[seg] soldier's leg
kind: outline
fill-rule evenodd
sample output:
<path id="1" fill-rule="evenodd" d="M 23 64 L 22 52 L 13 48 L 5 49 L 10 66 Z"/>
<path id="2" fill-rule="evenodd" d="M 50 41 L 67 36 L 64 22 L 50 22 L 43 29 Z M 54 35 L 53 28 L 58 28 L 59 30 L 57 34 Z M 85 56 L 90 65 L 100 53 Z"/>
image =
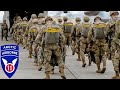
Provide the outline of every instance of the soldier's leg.
<path id="1" fill-rule="evenodd" d="M 85 67 L 86 63 L 85 61 L 85 57 L 84 52 L 85 52 L 86 44 L 85 44 L 81 42 L 80 43 L 80 53 L 82 61 L 82 65 L 83 63 L 82 67 Z"/>
<path id="2" fill-rule="evenodd" d="M 106 69 L 106 62 L 107 58 L 106 57 L 105 49 L 106 48 L 102 47 L 102 52 L 101 53 L 102 57 L 103 67 L 101 73 L 104 73 Z"/>
<path id="3" fill-rule="evenodd" d="M 42 63 L 45 61 L 42 61 L 43 57 L 43 52 L 41 46 L 38 51 L 38 71 L 41 71 L 42 67 Z"/>
<path id="4" fill-rule="evenodd" d="M 72 41 L 72 55 L 76 54 L 75 53 L 75 41 Z"/>
<path id="5" fill-rule="evenodd" d="M 38 45 L 39 44 L 35 44 L 34 47 L 34 60 L 35 66 L 38 66 L 38 55 L 37 57 L 38 49 L 37 51 L 38 47 L 37 49 Z"/>
<path id="6" fill-rule="evenodd" d="M 2 29 L 1 35 L 1 39 L 3 42 L 3 31 Z"/>
<path id="7" fill-rule="evenodd" d="M 23 37 L 23 49 L 27 48 L 26 47 L 26 39 L 27 38 Z"/>
<path id="8" fill-rule="evenodd" d="M 71 46 L 71 34 L 72 33 L 68 34 L 68 45 Z"/>
<path id="9" fill-rule="evenodd" d="M 32 58 L 32 43 L 30 41 L 29 45 L 29 49 L 27 50 L 29 50 L 29 54 L 28 58 Z"/>
<path id="10" fill-rule="evenodd" d="M 78 56 L 78 57 L 77 61 L 81 61 L 80 48 L 80 46 L 77 40 L 76 41 L 76 52 Z"/>
<path id="11" fill-rule="evenodd" d="M 119 68 L 120 58 L 119 53 L 120 55 L 119 51 L 116 51 L 115 54 L 114 59 L 112 59 L 114 69 L 115 73 L 115 76 L 111 77 L 114 79 L 119 79 L 120 78 L 119 75 Z"/>
<path id="12" fill-rule="evenodd" d="M 45 79 L 50 79 L 50 72 L 52 69 L 51 65 L 50 64 L 51 57 L 52 53 L 52 51 L 48 50 L 50 49 L 45 48 L 44 53 L 45 65 L 45 75 L 46 75 Z"/>
<path id="13" fill-rule="evenodd" d="M 56 54 L 56 59 L 59 66 L 59 70 L 62 78 L 65 79 L 66 79 L 64 72 L 64 64 L 61 51 L 60 48 L 61 47 L 57 48 L 54 52 L 55 56 Z"/>
<path id="14" fill-rule="evenodd" d="M 100 52 L 100 48 L 96 45 L 92 46 L 94 47 L 95 56 L 95 60 L 97 67 L 98 70 L 96 70 L 96 73 L 101 73 L 100 62 L 100 57 L 99 59 Z"/>
<path id="15" fill-rule="evenodd" d="M 8 35 L 7 31 L 5 31 L 5 38 L 7 42 L 8 40 L 7 39 Z"/>

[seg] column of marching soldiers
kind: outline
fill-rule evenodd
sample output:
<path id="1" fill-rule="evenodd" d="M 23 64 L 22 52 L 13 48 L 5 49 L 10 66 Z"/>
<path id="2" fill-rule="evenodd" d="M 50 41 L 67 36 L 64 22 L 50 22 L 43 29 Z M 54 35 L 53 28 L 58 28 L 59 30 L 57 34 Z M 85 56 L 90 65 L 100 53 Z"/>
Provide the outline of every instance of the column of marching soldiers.
<path id="1" fill-rule="evenodd" d="M 85 54 L 87 54 L 89 61 L 89 67 L 91 64 L 91 62 L 95 62 L 93 63 L 96 64 L 97 68 L 96 73 L 100 73 L 103 74 L 106 70 L 106 61 L 108 60 L 112 60 L 113 66 L 115 73 L 115 75 L 111 78 L 115 79 L 119 79 L 120 69 L 120 20 L 118 17 L 119 13 L 116 11 L 110 11 L 110 13 L 111 19 L 106 23 L 102 22 L 102 20 L 100 16 L 95 16 L 93 24 L 90 20 L 88 16 L 83 17 L 83 22 L 80 21 L 82 20 L 78 17 L 75 18 L 76 23 L 74 26 L 73 23 L 69 21 L 68 17 L 59 18 L 58 21 L 53 20 L 53 18 L 49 16 L 45 16 L 43 13 L 39 13 L 38 18 L 36 14 L 32 14 L 30 19 L 29 22 L 25 16 L 22 20 L 20 16 L 19 16 L 14 19 L 14 23 L 11 28 L 10 32 L 12 35 L 12 39 L 19 45 L 20 43 L 23 47 L 23 49 L 27 49 L 29 51 L 29 55 L 28 58 L 30 58 L 34 57 L 34 62 L 37 67 L 38 65 L 38 71 L 42 71 L 41 70 L 44 65 L 45 69 L 45 79 L 50 79 L 50 74 L 54 74 L 54 68 L 55 66 L 59 66 L 59 72 L 62 78 L 66 79 L 64 72 L 65 57 L 66 55 L 67 47 L 71 47 L 73 56 L 76 52 L 78 56 L 78 57 L 77 61 L 81 61 L 83 69 L 86 65 Z M 3 36 L 5 36 L 7 41 L 6 33 L 7 32 L 5 28 L 6 27 L 5 22 L 2 25 L 2 39 L 3 41 Z M 103 65 L 102 69 L 100 66 L 101 62 Z"/>

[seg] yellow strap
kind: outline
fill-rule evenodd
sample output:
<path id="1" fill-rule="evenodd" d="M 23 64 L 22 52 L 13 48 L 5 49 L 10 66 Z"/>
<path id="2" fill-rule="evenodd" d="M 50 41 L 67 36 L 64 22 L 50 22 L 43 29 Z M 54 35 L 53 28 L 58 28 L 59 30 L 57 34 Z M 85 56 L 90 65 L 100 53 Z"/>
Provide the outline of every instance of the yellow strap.
<path id="1" fill-rule="evenodd" d="M 103 28 L 107 26 L 104 24 L 95 24 L 94 27 L 97 28 Z"/>
<path id="2" fill-rule="evenodd" d="M 90 24 L 84 24 L 81 26 L 86 27 L 90 27 Z"/>
<path id="3" fill-rule="evenodd" d="M 45 30 L 45 32 L 60 32 L 60 30 L 59 29 L 51 28 L 47 28 L 49 29 Z"/>
<path id="4" fill-rule="evenodd" d="M 28 31 L 30 32 L 36 32 L 36 30 L 34 29 L 30 30 Z"/>
<path id="5" fill-rule="evenodd" d="M 64 26 L 73 26 L 73 24 L 64 24 Z"/>

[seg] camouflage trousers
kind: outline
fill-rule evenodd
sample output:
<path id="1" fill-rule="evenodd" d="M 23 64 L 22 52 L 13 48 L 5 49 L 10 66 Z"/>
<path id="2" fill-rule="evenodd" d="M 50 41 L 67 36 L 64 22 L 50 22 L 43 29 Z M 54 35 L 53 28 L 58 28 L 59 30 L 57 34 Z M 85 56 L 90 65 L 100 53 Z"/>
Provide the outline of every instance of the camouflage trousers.
<path id="1" fill-rule="evenodd" d="M 109 44 L 106 44 L 106 51 L 107 57 L 109 60 L 110 56 L 111 53 L 111 60 L 113 60 L 115 54 L 116 46 L 114 42 L 112 40 L 111 45 L 110 49 L 109 47 Z"/>
<path id="2" fill-rule="evenodd" d="M 44 60 L 45 64 L 45 72 L 49 72 L 53 69 L 51 65 L 50 64 L 52 54 L 54 54 L 56 57 L 57 62 L 59 66 L 59 68 L 64 68 L 64 63 L 62 58 L 62 54 L 59 46 L 55 44 L 51 45 L 45 45 L 44 52 L 44 58 L 45 62 Z"/>
<path id="3" fill-rule="evenodd" d="M 87 45 L 88 47 L 87 38 L 81 37 L 80 40 L 80 53 L 81 59 L 83 64 L 85 64 L 85 52 Z M 89 58 L 89 60 L 90 60 L 90 59 Z"/>
<path id="4" fill-rule="evenodd" d="M 106 60 L 108 59 L 106 58 L 106 51 L 105 50 L 106 50 L 105 40 L 96 40 L 94 43 L 92 47 L 92 51 L 95 52 L 95 61 L 98 67 L 100 67 L 100 62 L 103 62 L 103 68 L 106 68 Z M 102 56 L 100 60 L 100 56 Z M 100 61 L 101 60 L 101 61 Z"/>
<path id="5" fill-rule="evenodd" d="M 112 59 L 114 70 L 115 71 L 119 72 L 120 74 L 120 47 L 118 47 L 115 52 L 114 58 Z"/>
<path id="6" fill-rule="evenodd" d="M 24 35 L 23 36 L 23 47 L 27 48 L 27 40 L 28 36 Z"/>
<path id="7" fill-rule="evenodd" d="M 69 46 L 71 45 L 71 33 L 64 33 L 65 37 L 65 44 Z"/>
<path id="8" fill-rule="evenodd" d="M 76 37 L 76 52 L 78 56 L 78 60 L 77 58 L 78 61 L 81 60 L 80 53 L 80 37 Z"/>
<path id="9" fill-rule="evenodd" d="M 17 37 L 16 39 L 17 35 L 17 33 L 18 32 L 14 31 L 13 30 L 12 37 L 15 42 L 17 42 Z"/>
<path id="10" fill-rule="evenodd" d="M 23 43 L 23 36 L 21 32 L 17 32 L 17 44 L 21 43 L 22 45 Z"/>
<path id="11" fill-rule="evenodd" d="M 7 41 L 7 30 L 2 30 L 1 34 L 1 38 L 2 40 L 4 36 L 5 37 Z"/>
<path id="12" fill-rule="evenodd" d="M 74 55 L 76 52 L 76 47 L 77 49 L 76 41 L 74 41 L 72 40 L 71 48 Z"/>

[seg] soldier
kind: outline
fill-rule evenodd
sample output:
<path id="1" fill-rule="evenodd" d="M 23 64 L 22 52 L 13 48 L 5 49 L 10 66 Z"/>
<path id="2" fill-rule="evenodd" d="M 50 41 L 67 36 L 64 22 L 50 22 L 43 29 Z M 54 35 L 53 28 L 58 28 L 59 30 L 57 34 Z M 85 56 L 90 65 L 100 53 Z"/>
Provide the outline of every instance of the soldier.
<path id="1" fill-rule="evenodd" d="M 51 65 L 50 64 L 52 54 L 54 54 L 56 58 L 57 62 L 58 63 L 61 76 L 63 79 L 67 79 L 66 78 L 64 74 L 64 65 L 62 57 L 61 49 L 60 45 L 60 41 L 63 45 L 64 43 L 65 38 L 63 34 L 63 33 L 57 24 L 53 23 L 53 21 L 51 17 L 47 17 L 46 20 L 46 27 L 41 30 L 43 31 L 39 33 L 36 39 L 36 40 L 38 39 L 42 40 L 41 43 L 42 41 L 42 46 L 44 46 L 44 55 L 45 65 L 45 69 L 46 79 L 50 79 L 50 72 L 52 69 Z"/>
<path id="2" fill-rule="evenodd" d="M 109 42 L 110 46 L 110 50 L 109 48 L 108 52 L 109 50 L 108 54 L 111 54 L 111 58 L 113 65 L 115 73 L 115 76 L 112 77 L 112 79 L 120 79 L 119 72 L 120 74 L 120 27 L 119 29 L 120 25 L 119 22 L 120 24 L 120 20 L 118 18 L 119 13 L 116 11 L 112 11 L 110 12 L 111 20 L 108 24 L 107 32 L 108 36 L 112 39 L 110 40 L 109 38 L 107 39 L 111 41 Z"/>
<path id="3" fill-rule="evenodd" d="M 38 24 L 41 25 L 41 20 L 45 18 L 45 15 L 43 13 L 39 13 L 38 18 Z"/>
<path id="4" fill-rule="evenodd" d="M 87 40 L 89 29 L 90 31 L 91 23 L 88 21 L 90 21 L 89 17 L 85 16 L 83 20 L 85 21 L 82 23 L 82 28 L 80 34 L 81 32 L 80 43 L 80 53 L 83 65 L 81 66 L 84 67 L 85 67 L 86 64 L 85 59 L 85 53 L 87 52 L 85 52 L 88 46 L 88 44 Z M 89 59 L 89 65 L 91 65 L 91 61 Z"/>
<path id="5" fill-rule="evenodd" d="M 37 19 L 37 15 L 36 14 L 32 14 L 30 20 L 28 22 L 28 28 L 27 26 L 28 30 L 30 26 L 31 28 L 32 22 L 35 18 L 36 19 Z"/>
<path id="6" fill-rule="evenodd" d="M 38 50 L 37 51 L 38 65 L 38 71 L 41 71 L 43 64 L 44 61 L 43 48 L 40 47 L 42 47 L 39 39 L 36 40 L 35 38 L 35 43 L 36 45 L 35 46 Z M 42 29 L 44 28 L 46 23 L 45 24 L 45 19 L 42 19 L 41 22 L 40 31 L 39 29 L 38 33 L 41 33 Z M 36 38 L 37 38 L 37 37 L 36 36 Z"/>
<path id="7" fill-rule="evenodd" d="M 1 26 L 2 34 L 0 35 L 2 35 L 1 39 L 2 41 L 4 36 L 7 42 L 8 40 L 7 41 L 8 33 L 8 25 L 6 24 L 6 20 L 4 20 Z"/>
<path id="8" fill-rule="evenodd" d="M 116 32 L 115 28 L 115 25 L 117 18 L 119 14 L 117 11 L 110 11 L 111 20 L 108 22 L 107 27 L 107 48 L 108 46 L 107 50 L 107 54 L 108 60 L 113 60 L 114 55 L 115 51 L 115 47 L 112 46 L 114 46 L 114 42 L 112 40 L 115 35 L 115 30 Z"/>
<path id="9" fill-rule="evenodd" d="M 24 17 L 22 22 L 21 25 L 22 30 L 23 42 L 23 49 L 27 48 L 27 42 L 28 34 L 27 27 L 28 21 L 26 17 Z"/>
<path id="10" fill-rule="evenodd" d="M 119 76 L 120 72 L 120 21 L 119 19 L 116 23 L 115 27 L 116 26 L 115 38 L 114 36 L 113 40 L 115 49 L 115 53 L 113 61 L 113 65 L 115 73 L 115 76 L 112 77 L 112 79 L 120 79 L 120 74 Z"/>
<path id="11" fill-rule="evenodd" d="M 63 30 L 62 19 L 59 18 L 58 20 L 58 24 Z"/>
<path id="12" fill-rule="evenodd" d="M 98 16 L 96 16 L 94 20 L 94 22 L 95 22 L 91 28 L 91 30 L 89 30 L 88 35 L 88 40 L 87 40 L 89 43 L 93 41 L 93 45 L 91 49 L 92 49 L 92 50 L 95 54 L 95 62 L 97 66 L 98 71 L 97 69 L 96 73 L 104 73 L 106 69 L 106 60 L 105 49 L 105 45 L 106 31 L 106 24 L 103 22 L 102 22 L 100 17 Z M 103 66 L 102 71 L 100 67 L 101 60 L 103 62 Z"/>
<path id="13" fill-rule="evenodd" d="M 78 17 L 76 17 L 75 22 L 76 20 L 76 24 L 73 26 L 72 35 L 72 55 L 76 54 L 75 53 L 75 51 L 78 55 L 78 59 L 76 60 L 81 61 L 80 56 L 81 55 L 77 52 L 81 52 L 78 50 L 80 48 L 78 47 L 78 45 L 79 47 L 78 42 L 80 38 L 80 34 L 76 34 L 76 33 L 78 29 L 76 28 L 80 27 L 80 25 L 81 19 Z"/>
<path id="14" fill-rule="evenodd" d="M 18 28 L 16 32 L 17 32 L 17 42 L 18 46 L 20 43 L 23 44 L 22 41 L 23 37 L 22 36 L 22 29 L 21 22 L 22 24 L 22 19 L 17 20 L 19 21 L 17 24 Z"/>
<path id="15" fill-rule="evenodd" d="M 73 23 L 69 22 L 68 23 L 68 18 L 67 17 L 63 17 L 64 22 L 63 26 L 63 30 L 65 37 L 65 41 L 66 45 L 70 46 L 71 44 L 71 35 Z"/>
<path id="16" fill-rule="evenodd" d="M 16 22 L 15 20 L 11 28 L 10 29 L 10 33 L 12 36 L 13 41 L 15 39 L 14 34 L 15 27 L 16 23 Z"/>
<path id="17" fill-rule="evenodd" d="M 37 57 L 37 53 L 33 50 L 34 44 L 35 46 L 34 42 L 40 28 L 39 27 L 38 23 L 38 19 L 34 19 L 32 22 L 32 24 L 30 28 L 29 27 L 28 38 L 27 42 L 28 44 L 28 49 L 29 47 L 28 51 L 29 49 L 29 54 L 28 58 L 32 58 L 32 54 L 34 53 L 35 62 L 34 60 L 35 65 L 37 65 L 38 61 Z M 33 51 L 34 51 L 34 52 L 33 53 Z"/>

